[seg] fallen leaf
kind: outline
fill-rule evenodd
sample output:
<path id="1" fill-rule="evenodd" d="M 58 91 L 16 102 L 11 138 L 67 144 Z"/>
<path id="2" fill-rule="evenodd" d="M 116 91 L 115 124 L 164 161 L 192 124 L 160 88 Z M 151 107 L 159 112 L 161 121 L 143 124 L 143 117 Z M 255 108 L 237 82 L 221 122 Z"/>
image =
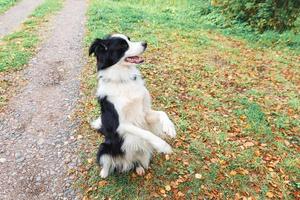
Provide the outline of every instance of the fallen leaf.
<path id="1" fill-rule="evenodd" d="M 186 196 L 180 191 L 176 194 L 180 197 Z"/>
<path id="2" fill-rule="evenodd" d="M 84 200 L 88 200 L 90 199 L 86 196 L 85 196 L 81 199 Z"/>
<path id="3" fill-rule="evenodd" d="M 160 193 L 163 194 L 167 193 L 166 192 L 164 189 L 160 189 Z"/>
<path id="4" fill-rule="evenodd" d="M 261 154 L 259 150 L 256 150 L 255 153 L 256 156 L 260 156 Z"/>
<path id="5" fill-rule="evenodd" d="M 252 142 L 247 142 L 242 145 L 245 147 L 250 147 L 254 146 L 254 143 Z"/>
<path id="6" fill-rule="evenodd" d="M 233 176 L 237 174 L 237 172 L 233 170 L 230 172 L 230 176 L 231 175 Z"/>
<path id="7" fill-rule="evenodd" d="M 150 173 L 149 173 L 144 177 L 148 180 L 152 178 L 152 174 Z"/>
<path id="8" fill-rule="evenodd" d="M 167 155 L 165 155 L 165 159 L 168 160 L 170 159 L 170 157 L 167 153 Z"/>
<path id="9" fill-rule="evenodd" d="M 102 187 L 108 184 L 108 182 L 104 180 L 103 180 L 99 182 L 98 185 L 98 186 Z"/>
<path id="10" fill-rule="evenodd" d="M 245 169 L 242 169 L 241 168 L 240 173 L 244 175 L 248 175 L 249 173 L 249 171 Z"/>
<path id="11" fill-rule="evenodd" d="M 274 194 L 271 192 L 267 192 L 266 195 L 267 197 L 272 198 L 274 197 Z"/>
<path id="12" fill-rule="evenodd" d="M 196 175 L 195 173 L 195 178 L 197 179 L 201 179 L 202 177 L 202 175 L 197 173 Z"/>
<path id="13" fill-rule="evenodd" d="M 171 186 L 170 185 L 166 185 L 165 188 L 166 191 L 170 191 L 171 190 Z"/>

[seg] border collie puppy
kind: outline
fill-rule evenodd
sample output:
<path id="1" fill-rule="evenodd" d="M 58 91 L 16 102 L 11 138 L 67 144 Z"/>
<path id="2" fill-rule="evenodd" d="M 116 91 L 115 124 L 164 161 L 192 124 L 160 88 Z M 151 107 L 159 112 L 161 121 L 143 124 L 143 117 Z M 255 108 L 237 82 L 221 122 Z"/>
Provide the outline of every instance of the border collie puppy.
<path id="1" fill-rule="evenodd" d="M 102 167 L 100 174 L 102 178 L 106 178 L 109 174 L 115 170 L 121 172 L 125 172 L 135 168 L 137 174 L 142 175 L 146 172 L 143 170 L 148 168 L 153 151 L 155 151 L 168 154 L 172 152 L 170 145 L 165 142 L 160 136 L 169 135 L 171 138 L 176 136 L 175 128 L 165 112 L 152 110 L 150 94 L 146 88 L 140 73 L 136 66 L 144 61 L 139 55 L 143 53 L 147 47 L 147 43 L 130 41 L 130 38 L 121 34 L 113 34 L 104 39 L 96 39 L 91 45 L 89 51 L 89 55 L 94 54 L 97 60 L 98 79 L 97 98 L 101 108 L 101 116 L 90 124 L 93 127 L 105 136 L 104 142 L 100 145 L 97 155 L 97 161 Z"/>

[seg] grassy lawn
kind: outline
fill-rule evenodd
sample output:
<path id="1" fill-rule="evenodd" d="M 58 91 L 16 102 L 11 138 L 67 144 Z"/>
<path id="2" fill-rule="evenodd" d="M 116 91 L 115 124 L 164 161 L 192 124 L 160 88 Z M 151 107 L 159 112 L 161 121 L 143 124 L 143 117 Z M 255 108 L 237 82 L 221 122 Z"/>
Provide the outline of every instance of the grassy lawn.
<path id="1" fill-rule="evenodd" d="M 300 57 L 290 47 L 280 51 L 269 48 L 257 48 L 241 39 L 222 34 L 222 30 L 207 28 L 200 16 L 198 2 L 174 1 L 123 1 L 91 0 L 88 15 L 86 46 L 96 37 L 102 37 L 108 33 L 119 32 L 127 34 L 134 40 L 145 40 L 150 44 L 145 56 L 146 63 L 140 67 L 153 98 L 154 109 L 165 110 L 176 124 L 178 137 L 169 141 L 172 145 L 175 153 L 169 156 L 155 155 L 151 164 L 151 168 L 143 178 L 133 173 L 113 175 L 102 181 L 99 175 L 100 170 L 95 163 L 95 154 L 102 137 L 89 128 L 89 123 L 98 113 L 97 103 L 94 98 L 96 79 L 94 59 L 90 59 L 84 70 L 82 80 L 82 108 L 76 113 L 85 119 L 77 132 L 89 140 L 83 146 L 81 155 L 84 162 L 81 167 L 77 187 L 83 190 L 86 199 L 235 199 L 271 199 L 299 199 L 300 175 L 300 140 L 299 136 L 300 128 Z"/>
<path id="2" fill-rule="evenodd" d="M 21 28 L 17 31 L 13 33 L 3 37 L 0 41 L 0 75 L 4 75 L 6 73 L 12 73 L 13 71 L 22 69 L 23 66 L 25 66 L 35 53 L 37 47 L 40 41 L 39 29 L 48 22 L 49 15 L 58 10 L 62 7 L 62 0 L 45 0 L 45 2 L 37 8 L 35 10 L 25 22 L 23 23 Z M 0 79 L 0 109 L 6 103 L 8 99 L 12 94 L 13 89 L 9 86 L 14 85 L 10 80 Z"/>
<path id="3" fill-rule="evenodd" d="M 0 14 L 4 13 L 4 12 L 10 8 L 10 7 L 14 5 L 21 0 L 0 0 Z"/>

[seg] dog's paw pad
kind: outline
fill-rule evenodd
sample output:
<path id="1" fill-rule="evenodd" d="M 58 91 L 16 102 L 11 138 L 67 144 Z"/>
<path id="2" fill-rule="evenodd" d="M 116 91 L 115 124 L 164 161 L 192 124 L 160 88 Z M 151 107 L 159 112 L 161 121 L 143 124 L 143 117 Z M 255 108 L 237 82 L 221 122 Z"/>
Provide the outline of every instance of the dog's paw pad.
<path id="1" fill-rule="evenodd" d="M 140 166 L 136 168 L 136 172 L 139 176 L 143 176 L 145 173 L 145 171 L 143 167 Z"/>

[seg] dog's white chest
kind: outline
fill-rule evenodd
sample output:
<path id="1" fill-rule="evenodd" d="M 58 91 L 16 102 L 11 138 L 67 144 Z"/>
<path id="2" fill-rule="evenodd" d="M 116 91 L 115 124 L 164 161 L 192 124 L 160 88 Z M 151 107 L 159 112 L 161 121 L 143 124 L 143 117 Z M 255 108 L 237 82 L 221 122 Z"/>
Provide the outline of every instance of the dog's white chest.
<path id="1" fill-rule="evenodd" d="M 114 104 L 115 108 L 118 112 L 120 122 L 129 122 L 138 126 L 143 127 L 145 126 L 145 114 L 149 106 L 145 100 L 149 98 L 149 93 L 143 83 L 143 80 L 139 79 L 140 80 L 133 80 L 129 82 L 117 84 L 118 83 L 99 83 L 98 91 L 97 92 L 97 96 L 102 97 L 107 96 L 108 100 Z"/>

